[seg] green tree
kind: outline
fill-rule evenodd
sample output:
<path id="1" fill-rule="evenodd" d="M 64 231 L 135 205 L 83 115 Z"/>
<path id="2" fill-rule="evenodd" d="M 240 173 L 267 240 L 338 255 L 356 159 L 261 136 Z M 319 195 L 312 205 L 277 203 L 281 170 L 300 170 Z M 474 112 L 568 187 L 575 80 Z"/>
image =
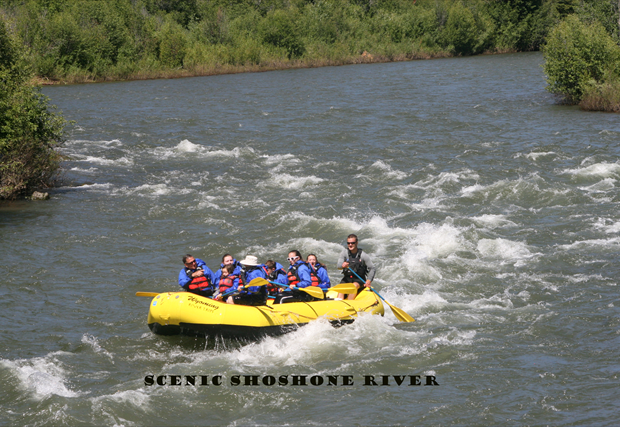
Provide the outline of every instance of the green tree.
<path id="1" fill-rule="evenodd" d="M 552 30 L 543 49 L 546 61 L 543 67 L 547 76 L 548 90 L 554 93 L 563 94 L 570 102 L 578 102 L 587 87 L 602 81 L 610 73 L 617 73 L 620 59 L 620 49 L 598 20 L 586 25 L 575 15 L 569 15 L 557 26 Z"/>
<path id="2" fill-rule="evenodd" d="M 0 199 L 11 199 L 40 187 L 48 185 L 59 169 L 60 157 L 56 149 L 63 141 L 64 119 L 49 110 L 47 98 L 29 84 L 30 75 L 23 63 L 23 54 L 8 33 L 5 22 L 0 18 Z"/>

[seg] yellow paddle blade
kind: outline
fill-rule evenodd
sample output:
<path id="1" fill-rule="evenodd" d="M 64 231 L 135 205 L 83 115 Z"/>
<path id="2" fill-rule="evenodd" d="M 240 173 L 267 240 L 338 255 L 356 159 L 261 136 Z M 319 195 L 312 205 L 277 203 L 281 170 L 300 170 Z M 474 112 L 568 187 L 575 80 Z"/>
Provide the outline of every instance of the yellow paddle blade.
<path id="1" fill-rule="evenodd" d="M 331 291 L 335 291 L 339 293 L 345 294 L 349 294 L 356 293 L 357 289 L 354 284 L 350 283 L 344 283 L 334 286 L 329 289 Z"/>
<path id="2" fill-rule="evenodd" d="M 146 297 L 155 297 L 159 295 L 159 293 L 155 292 L 136 292 L 135 296 Z"/>
<path id="3" fill-rule="evenodd" d="M 305 288 L 300 288 L 298 289 L 307 293 L 315 298 L 320 299 L 324 299 L 324 293 L 322 289 L 318 287 L 314 286 L 309 286 Z"/>
<path id="4" fill-rule="evenodd" d="M 369 289 L 382 299 L 392 310 L 395 316 L 399 321 L 404 322 L 411 322 L 415 321 L 413 318 L 400 308 L 394 306 L 387 301 L 373 288 L 371 286 Z"/>
<path id="5" fill-rule="evenodd" d="M 399 308 L 394 306 L 388 302 L 384 300 L 384 301 L 392 310 L 396 318 L 402 322 L 413 322 L 416 320 L 415 319 L 411 317 L 411 316 L 401 309 Z"/>
<path id="6" fill-rule="evenodd" d="M 245 287 L 264 286 L 270 284 L 268 283 L 270 282 L 263 278 L 257 277 L 249 282 Z"/>

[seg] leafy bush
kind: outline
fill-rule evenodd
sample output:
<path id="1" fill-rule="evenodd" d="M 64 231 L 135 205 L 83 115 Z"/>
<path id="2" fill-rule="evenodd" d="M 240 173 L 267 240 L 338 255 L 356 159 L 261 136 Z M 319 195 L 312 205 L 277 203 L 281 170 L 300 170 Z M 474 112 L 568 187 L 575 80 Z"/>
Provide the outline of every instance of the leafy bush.
<path id="1" fill-rule="evenodd" d="M 0 199 L 11 199 L 39 187 L 48 185 L 50 180 L 59 169 L 60 157 L 56 149 L 63 141 L 64 119 L 49 111 L 47 98 L 28 83 L 30 75 L 23 63 L 23 54 L 8 34 L 5 23 L 0 17 Z"/>
<path id="2" fill-rule="evenodd" d="M 547 76 L 548 90 L 552 92 L 564 95 L 569 102 L 578 102 L 587 87 L 602 81 L 606 73 L 611 71 L 616 72 L 620 58 L 620 49 L 606 32 L 602 25 L 596 21 L 585 25 L 576 15 L 570 15 L 551 31 L 543 50 L 546 61 L 543 67 Z"/>
<path id="3" fill-rule="evenodd" d="M 478 35 L 478 29 L 472 11 L 459 1 L 453 4 L 448 13 L 448 17 L 443 32 L 444 43 L 447 47 L 451 46 L 454 53 L 467 55 L 473 53 L 476 43 Z"/>
<path id="4" fill-rule="evenodd" d="M 290 14 L 283 10 L 276 10 L 267 14 L 259 29 L 264 42 L 284 49 L 289 59 L 294 58 L 298 58 L 302 56 L 305 49 L 302 41 L 299 35 L 294 21 L 294 17 Z"/>
<path id="5" fill-rule="evenodd" d="M 182 28 L 175 23 L 167 23 L 161 33 L 159 57 L 163 65 L 173 68 L 182 66 L 186 54 L 187 46 L 187 40 Z"/>

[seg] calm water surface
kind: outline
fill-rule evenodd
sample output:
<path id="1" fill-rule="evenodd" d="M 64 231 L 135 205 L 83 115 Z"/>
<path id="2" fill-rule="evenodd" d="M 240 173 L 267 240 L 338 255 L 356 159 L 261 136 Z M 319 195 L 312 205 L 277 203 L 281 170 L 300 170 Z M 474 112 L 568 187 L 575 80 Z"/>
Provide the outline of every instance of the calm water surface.
<path id="1" fill-rule="evenodd" d="M 0 424 L 7 425 L 483 425 L 615 425 L 618 420 L 620 325 L 618 290 L 620 234 L 620 117 L 557 105 L 545 89 L 541 54 L 533 53 L 179 79 L 44 88 L 45 92 L 74 124 L 62 153 L 67 154 L 65 181 L 48 202 L 18 202 L 0 205 L 0 293 L 2 301 L 0 340 Z M 412 315 L 417 322 L 402 325 L 387 308 L 385 317 L 365 316 L 349 326 L 336 329 L 321 320 L 288 335 L 252 343 L 153 336 L 145 323 L 149 299 L 134 297 L 135 291 L 175 291 L 181 256 L 189 251 L 215 269 L 224 253 L 284 261 L 289 249 L 314 254 L 328 265 L 333 282 L 339 279 L 336 258 L 350 232 L 360 235 L 360 245 L 379 267 L 374 285 L 388 301 Z M 352 375 L 353 386 L 231 386 L 229 379 L 234 375 Z M 223 386 L 146 386 L 143 378 L 148 374 L 224 375 Z M 363 375 L 434 375 L 440 386 L 363 386 Z"/>

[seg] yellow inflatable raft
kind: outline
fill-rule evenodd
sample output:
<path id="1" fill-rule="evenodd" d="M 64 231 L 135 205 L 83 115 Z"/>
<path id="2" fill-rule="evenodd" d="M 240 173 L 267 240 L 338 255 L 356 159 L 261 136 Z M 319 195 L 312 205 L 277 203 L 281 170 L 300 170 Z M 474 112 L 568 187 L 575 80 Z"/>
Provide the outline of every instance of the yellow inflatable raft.
<path id="1" fill-rule="evenodd" d="M 187 292 L 170 292 L 157 295 L 151 300 L 147 323 L 153 333 L 164 335 L 193 335 L 230 338 L 254 338 L 267 335 L 278 335 L 288 332 L 319 318 L 327 318 L 334 326 L 353 322 L 360 312 L 367 312 L 384 316 L 384 305 L 376 294 L 368 290 L 364 290 L 353 300 L 338 301 L 331 299 L 308 302 L 298 302 L 260 306 L 231 305 Z M 336 297 L 336 292 L 328 292 L 327 298 Z"/>

